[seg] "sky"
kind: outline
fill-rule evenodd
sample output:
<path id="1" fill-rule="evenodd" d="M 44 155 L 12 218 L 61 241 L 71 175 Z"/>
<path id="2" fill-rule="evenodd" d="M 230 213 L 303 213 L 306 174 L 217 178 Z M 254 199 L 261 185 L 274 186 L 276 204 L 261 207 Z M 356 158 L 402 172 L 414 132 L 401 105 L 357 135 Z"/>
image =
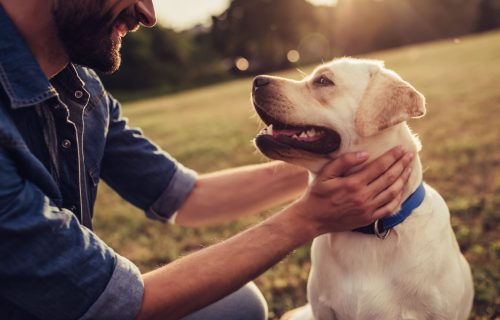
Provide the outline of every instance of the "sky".
<path id="1" fill-rule="evenodd" d="M 199 23 L 204 23 L 208 22 L 211 16 L 220 14 L 229 6 L 230 0 L 153 0 L 158 18 L 161 24 L 168 27 L 171 27 L 177 30 L 181 30 L 189 28 Z M 336 0 L 306 0 L 318 5 L 327 4 L 332 4 L 336 2 Z"/>

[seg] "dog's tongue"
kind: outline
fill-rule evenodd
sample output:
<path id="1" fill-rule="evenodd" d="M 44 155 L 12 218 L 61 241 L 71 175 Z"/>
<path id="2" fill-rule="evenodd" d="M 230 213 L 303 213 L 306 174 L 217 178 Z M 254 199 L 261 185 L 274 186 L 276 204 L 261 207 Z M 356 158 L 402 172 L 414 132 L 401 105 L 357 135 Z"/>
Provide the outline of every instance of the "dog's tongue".
<path id="1" fill-rule="evenodd" d="M 303 130 L 295 129 L 285 129 L 281 130 L 273 129 L 273 136 L 283 135 L 288 136 L 292 136 L 296 134 L 300 134 L 302 131 Z"/>

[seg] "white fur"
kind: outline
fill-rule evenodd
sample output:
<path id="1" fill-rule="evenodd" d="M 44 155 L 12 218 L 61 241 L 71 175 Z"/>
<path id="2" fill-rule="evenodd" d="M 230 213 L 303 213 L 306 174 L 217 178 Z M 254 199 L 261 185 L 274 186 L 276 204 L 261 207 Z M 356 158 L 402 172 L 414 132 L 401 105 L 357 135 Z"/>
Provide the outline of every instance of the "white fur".
<path id="1" fill-rule="evenodd" d="M 467 319 L 472 306 L 473 290 L 470 268 L 460 251 L 451 226 L 449 211 L 443 199 L 434 189 L 425 184 L 426 195 L 422 204 L 401 224 L 395 227 L 384 241 L 374 236 L 354 232 L 326 234 L 315 239 L 312 246 L 312 265 L 308 285 L 308 296 L 311 307 L 304 308 L 291 319 L 343 320 L 350 319 L 382 320 L 393 319 Z M 304 123 L 332 128 L 342 136 L 341 148 L 333 155 L 362 150 L 370 153 L 370 161 L 397 145 L 403 145 L 407 151 L 419 152 L 421 145 L 404 121 L 396 124 L 372 136 L 361 136 L 354 126 L 356 113 L 374 73 L 383 72 L 405 85 L 399 76 L 385 69 L 380 62 L 344 58 L 319 67 L 311 76 L 301 81 L 294 81 L 278 78 L 280 93 L 288 98 L 292 105 L 287 105 L 288 112 L 285 119 L 288 123 L 297 124 Z M 328 160 L 323 157 L 312 158 L 308 155 L 302 158 L 300 150 L 284 160 L 307 167 L 312 173 L 316 173 Z M 408 190 L 404 199 L 417 188 L 422 178 L 422 168 L 418 156 L 412 164 L 413 171 L 408 183 Z M 318 88 L 311 84 L 319 74 L 327 74 L 335 83 L 334 87 Z M 279 104 L 271 104 L 268 108 L 280 108 Z"/>

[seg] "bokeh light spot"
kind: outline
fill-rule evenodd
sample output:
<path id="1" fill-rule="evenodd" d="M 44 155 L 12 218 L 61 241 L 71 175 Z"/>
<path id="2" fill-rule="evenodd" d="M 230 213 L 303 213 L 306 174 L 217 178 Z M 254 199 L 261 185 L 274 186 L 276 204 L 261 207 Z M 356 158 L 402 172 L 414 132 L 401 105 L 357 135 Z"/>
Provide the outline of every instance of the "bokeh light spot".
<path id="1" fill-rule="evenodd" d="M 298 62 L 300 59 L 300 53 L 296 50 L 290 50 L 287 54 L 287 58 L 289 62 L 294 63 Z"/>
<path id="2" fill-rule="evenodd" d="M 250 65 L 249 61 L 245 58 L 244 57 L 240 57 L 236 59 L 235 64 L 236 68 L 241 71 L 246 71 L 249 69 Z"/>

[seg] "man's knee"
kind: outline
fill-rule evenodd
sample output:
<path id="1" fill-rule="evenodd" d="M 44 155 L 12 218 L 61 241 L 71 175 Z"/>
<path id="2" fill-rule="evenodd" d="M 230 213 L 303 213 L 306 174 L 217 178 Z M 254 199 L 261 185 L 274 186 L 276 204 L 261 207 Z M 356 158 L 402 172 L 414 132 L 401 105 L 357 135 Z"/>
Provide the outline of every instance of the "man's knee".
<path id="1" fill-rule="evenodd" d="M 255 284 L 251 282 L 232 294 L 199 311 L 183 319 L 186 320 L 233 320 L 263 320 L 267 319 L 268 309 L 267 304 L 262 294 Z"/>
<path id="2" fill-rule="evenodd" d="M 246 302 L 243 304 L 246 309 L 244 313 L 249 315 L 248 316 L 240 319 L 260 319 L 265 320 L 268 316 L 268 308 L 267 303 L 264 297 L 260 291 L 255 284 L 252 282 L 244 286 L 241 290 L 242 300 Z"/>

